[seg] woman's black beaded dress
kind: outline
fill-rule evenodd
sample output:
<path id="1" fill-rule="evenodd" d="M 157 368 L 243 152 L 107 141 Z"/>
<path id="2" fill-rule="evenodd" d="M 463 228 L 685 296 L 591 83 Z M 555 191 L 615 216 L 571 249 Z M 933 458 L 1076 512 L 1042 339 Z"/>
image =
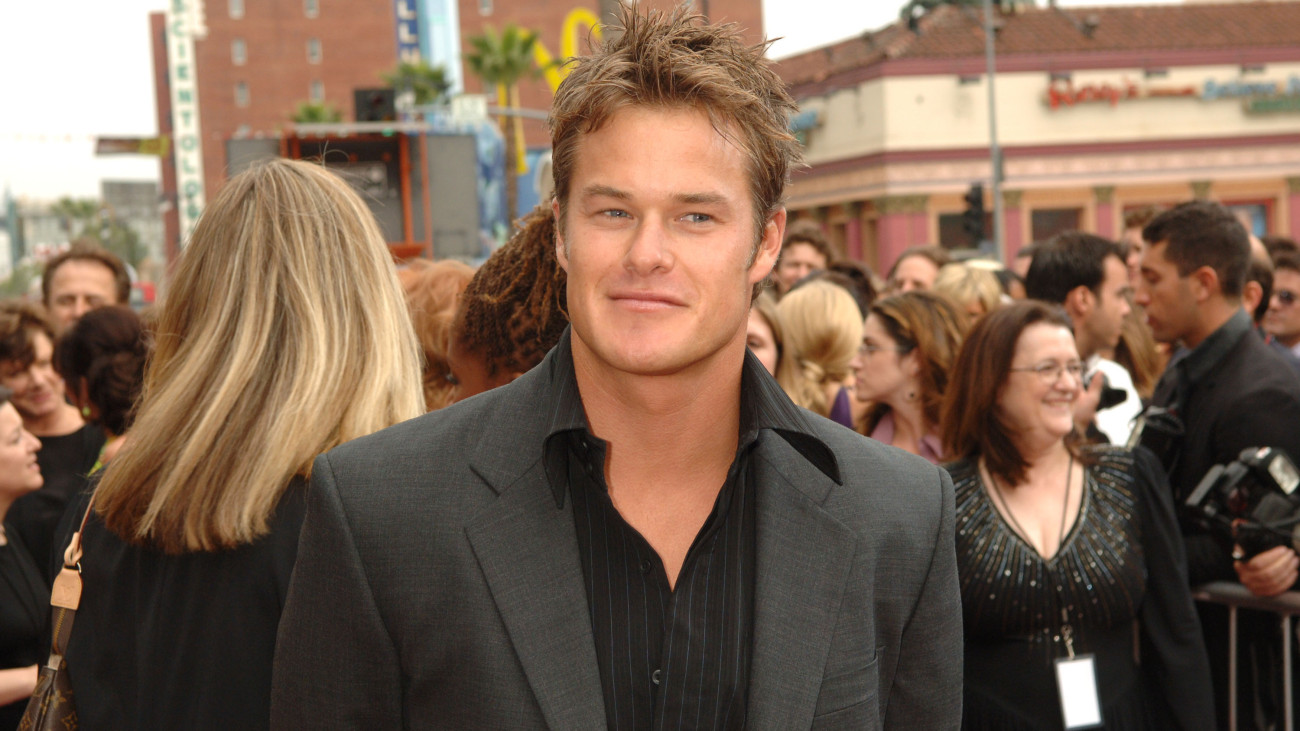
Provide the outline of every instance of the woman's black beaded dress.
<path id="1" fill-rule="evenodd" d="M 1069 654 L 1060 638 L 1063 610 L 1072 629 L 1074 652 L 1094 655 L 1099 695 L 1106 729 L 1212 728 L 1213 716 L 1208 664 L 1186 581 L 1185 560 L 1167 486 L 1152 455 L 1105 447 L 1085 452 L 1085 489 L 1078 517 L 1055 556 L 1046 561 L 1013 531 L 994 506 L 973 460 L 948 465 L 956 491 L 957 536 L 956 543 L 965 629 L 964 728 L 974 730 L 1059 729 L 1063 727 L 1053 661 Z"/>

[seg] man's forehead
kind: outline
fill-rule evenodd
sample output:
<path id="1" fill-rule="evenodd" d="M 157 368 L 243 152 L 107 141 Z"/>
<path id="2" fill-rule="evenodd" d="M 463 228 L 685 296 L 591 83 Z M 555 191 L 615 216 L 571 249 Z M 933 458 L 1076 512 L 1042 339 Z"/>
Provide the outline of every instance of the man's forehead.
<path id="1" fill-rule="evenodd" d="M 58 266 L 51 275 L 51 284 L 64 284 L 70 279 L 90 279 L 104 277 L 111 286 L 116 277 L 115 272 L 104 262 L 94 259 L 69 259 Z"/>

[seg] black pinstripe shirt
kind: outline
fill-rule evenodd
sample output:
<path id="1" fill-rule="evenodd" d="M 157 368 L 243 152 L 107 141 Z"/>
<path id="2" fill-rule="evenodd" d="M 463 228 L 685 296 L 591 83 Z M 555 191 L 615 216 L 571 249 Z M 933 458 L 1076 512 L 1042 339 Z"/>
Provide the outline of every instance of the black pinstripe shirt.
<path id="1" fill-rule="evenodd" d="M 623 519 L 609 499 L 604 476 L 606 444 L 589 433 L 576 381 L 570 378 L 561 390 L 545 447 L 546 472 L 559 506 L 570 495 L 609 727 L 615 731 L 651 729 L 739 729 L 744 728 L 752 643 L 755 572 L 755 488 L 751 456 L 761 428 L 777 429 L 822 469 L 839 474 L 829 450 L 801 429 L 802 416 L 752 356 L 747 356 L 742 380 L 738 450 L 712 511 L 689 550 L 672 590 L 661 560 L 649 543 Z M 554 367 L 572 372 L 571 356 L 563 340 Z"/>

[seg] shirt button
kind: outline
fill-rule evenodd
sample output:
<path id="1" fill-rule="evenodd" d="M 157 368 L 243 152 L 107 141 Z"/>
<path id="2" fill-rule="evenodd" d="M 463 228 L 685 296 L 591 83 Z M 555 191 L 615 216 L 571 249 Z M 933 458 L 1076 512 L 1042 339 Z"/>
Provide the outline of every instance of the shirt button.
<path id="1" fill-rule="evenodd" d="M 662 676 L 662 669 L 655 669 L 652 674 L 652 681 L 656 686 L 660 684 Z"/>
<path id="2" fill-rule="evenodd" d="M 640 571 L 643 575 L 647 575 L 652 571 L 653 565 L 651 561 L 645 558 L 640 564 Z"/>

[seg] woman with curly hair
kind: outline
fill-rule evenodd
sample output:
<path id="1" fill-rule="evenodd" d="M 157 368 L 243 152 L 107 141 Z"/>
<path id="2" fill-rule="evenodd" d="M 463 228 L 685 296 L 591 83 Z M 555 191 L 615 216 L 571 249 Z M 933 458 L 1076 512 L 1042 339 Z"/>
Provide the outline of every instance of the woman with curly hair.
<path id="1" fill-rule="evenodd" d="M 454 391 L 453 400 L 458 401 L 510 382 L 539 363 L 560 338 L 569 322 L 565 308 L 567 275 L 555 256 L 556 237 L 554 216 L 549 206 L 539 205 L 522 220 L 519 230 L 479 268 L 462 295 L 453 327 L 448 359 Z"/>

